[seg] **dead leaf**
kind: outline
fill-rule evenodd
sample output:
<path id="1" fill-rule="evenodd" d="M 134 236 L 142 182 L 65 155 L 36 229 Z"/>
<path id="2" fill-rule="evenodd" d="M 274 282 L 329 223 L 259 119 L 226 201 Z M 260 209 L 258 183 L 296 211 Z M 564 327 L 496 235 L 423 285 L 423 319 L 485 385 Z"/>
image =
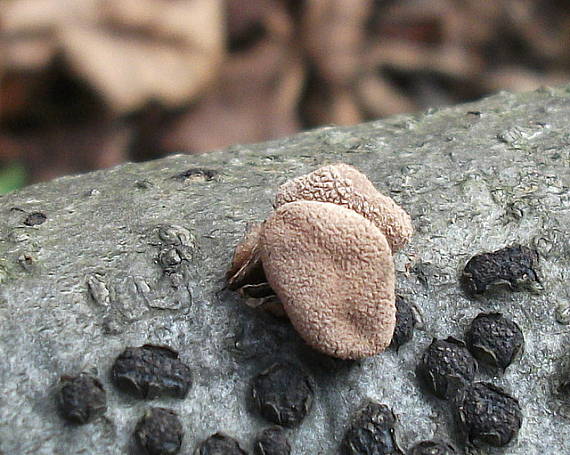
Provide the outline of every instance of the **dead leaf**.
<path id="1" fill-rule="evenodd" d="M 15 0 L 0 11 L 0 20 L 3 24 L 2 47 L 7 54 L 8 67 L 15 70 L 42 68 L 60 51 L 74 73 L 90 83 L 114 112 L 121 114 L 139 109 L 153 99 L 171 107 L 183 104 L 197 96 L 217 75 L 223 56 L 223 23 L 222 0 Z"/>

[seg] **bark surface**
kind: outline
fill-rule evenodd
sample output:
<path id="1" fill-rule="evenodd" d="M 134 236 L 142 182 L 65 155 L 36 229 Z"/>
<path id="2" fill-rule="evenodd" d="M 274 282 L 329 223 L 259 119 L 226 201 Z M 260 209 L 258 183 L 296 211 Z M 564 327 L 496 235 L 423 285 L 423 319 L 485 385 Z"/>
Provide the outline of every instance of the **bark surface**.
<path id="1" fill-rule="evenodd" d="M 0 452 L 7 454 L 137 454 L 133 436 L 137 422 L 152 405 L 176 410 L 186 431 L 181 453 L 191 453 L 202 439 L 222 430 L 250 451 L 256 434 L 268 425 L 251 406 L 250 385 L 253 377 L 276 361 L 292 362 L 310 375 L 315 394 L 312 408 L 300 427 L 287 431 L 295 454 L 336 454 L 353 412 L 369 397 L 389 405 L 399 418 L 395 436 L 405 450 L 421 439 L 448 438 L 464 448 L 448 403 L 429 396 L 418 382 L 415 365 L 433 338 L 462 337 L 470 322 L 479 312 L 499 311 L 519 324 L 527 341 L 524 355 L 504 373 L 481 368 L 476 378 L 502 386 L 519 399 L 525 417 L 519 436 L 506 451 L 513 455 L 568 452 L 570 437 L 570 399 L 558 390 L 567 374 L 570 310 L 568 284 L 570 276 L 570 89 L 565 87 L 515 95 L 503 93 L 476 103 L 344 128 L 329 127 L 264 144 L 240 146 L 199 156 L 177 156 L 38 184 L 0 198 Z M 309 349 L 287 322 L 245 306 L 239 296 L 224 289 L 224 276 L 234 249 L 249 224 L 267 218 L 278 185 L 290 178 L 339 161 L 352 164 L 366 174 L 381 192 L 391 196 L 411 214 L 416 232 L 410 244 L 396 255 L 397 292 L 416 306 L 422 320 L 411 342 L 398 349 L 355 363 L 332 360 Z M 142 400 L 123 393 L 110 382 L 111 365 L 124 348 L 146 344 L 169 345 L 192 370 L 193 384 L 187 397 Z M 542 290 L 512 292 L 505 290 L 470 299 L 458 284 L 462 269 L 472 255 L 519 243 L 539 251 Z M 82 427 L 66 423 L 59 415 L 55 396 L 61 375 L 77 375 L 84 370 L 98 375 L 107 392 L 107 413 Z M 466 453 L 493 454 L 499 450 L 466 448 Z"/>

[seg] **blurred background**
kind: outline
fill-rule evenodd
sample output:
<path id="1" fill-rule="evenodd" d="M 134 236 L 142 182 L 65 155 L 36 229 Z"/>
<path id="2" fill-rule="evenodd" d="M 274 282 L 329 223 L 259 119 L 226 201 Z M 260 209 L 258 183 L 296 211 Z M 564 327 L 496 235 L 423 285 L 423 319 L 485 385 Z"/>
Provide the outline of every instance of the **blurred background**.
<path id="1" fill-rule="evenodd" d="M 502 89 L 523 91 L 570 80 L 570 5 L 567 1 L 545 0 L 25 0 L 0 0 L 0 193 L 57 176 L 108 167 L 127 161 L 144 161 L 175 153 L 199 153 L 237 143 L 259 142 L 325 124 L 347 125 L 396 114 L 473 100 Z"/>

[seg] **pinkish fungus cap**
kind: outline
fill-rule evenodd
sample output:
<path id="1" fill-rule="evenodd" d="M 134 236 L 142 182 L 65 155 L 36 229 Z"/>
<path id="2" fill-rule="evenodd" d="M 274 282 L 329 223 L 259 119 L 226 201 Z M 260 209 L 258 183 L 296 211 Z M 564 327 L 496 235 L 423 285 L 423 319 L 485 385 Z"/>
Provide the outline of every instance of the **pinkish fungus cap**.
<path id="1" fill-rule="evenodd" d="M 411 237 L 413 232 L 410 216 L 390 198 L 378 192 L 368 178 L 354 167 L 341 163 L 322 167 L 310 173 L 288 181 L 279 188 L 275 201 L 275 209 L 287 203 L 300 200 L 327 202 L 346 207 L 358 213 L 373 223 L 384 233 L 393 252 L 397 251 L 407 243 Z"/>
<path id="2" fill-rule="evenodd" d="M 311 346 L 331 356 L 348 359 L 355 359 L 374 355 L 382 351 L 390 344 L 395 326 L 395 276 L 391 250 L 384 233 L 369 219 L 362 216 L 354 210 L 333 203 L 303 200 L 280 205 L 262 227 L 260 235 L 260 256 L 267 280 L 281 301 L 288 316 L 298 332 Z"/>

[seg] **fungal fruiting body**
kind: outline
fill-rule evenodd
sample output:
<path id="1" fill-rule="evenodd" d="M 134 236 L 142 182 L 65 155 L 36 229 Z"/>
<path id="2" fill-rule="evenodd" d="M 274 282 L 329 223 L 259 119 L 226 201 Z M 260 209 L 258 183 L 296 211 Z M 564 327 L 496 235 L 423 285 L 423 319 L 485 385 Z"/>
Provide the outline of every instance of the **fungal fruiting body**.
<path id="1" fill-rule="evenodd" d="M 265 222 L 252 228 L 237 248 L 228 274 L 230 287 L 251 296 L 247 290 L 263 288 L 265 280 L 280 301 L 286 314 L 305 341 L 325 354 L 344 359 L 355 359 L 374 355 L 385 350 L 392 340 L 396 318 L 395 295 L 395 274 L 392 254 L 407 243 L 412 233 L 410 216 L 391 199 L 379 193 L 365 176 L 354 168 L 345 164 L 336 164 L 322 168 L 287 182 L 279 188 L 274 205 L 275 210 Z"/>
<path id="2" fill-rule="evenodd" d="M 351 424 L 344 436 L 341 446 L 340 454 L 345 455 L 375 454 L 382 455 L 403 455 L 402 451 L 397 444 L 395 436 L 396 416 L 392 410 L 385 404 L 381 404 L 371 400 L 367 400 L 363 407 L 356 411 L 352 418 Z"/>
<path id="3" fill-rule="evenodd" d="M 394 268 L 389 246 L 383 234 L 370 222 L 351 210 L 333 204 L 310 201 L 297 201 L 282 206 L 266 222 L 262 236 L 261 260 L 269 283 L 278 296 L 289 318 L 301 336 L 312 345 L 329 355 L 342 358 L 349 358 L 357 356 L 370 356 L 385 349 L 391 340 L 395 324 Z"/>
<path id="4" fill-rule="evenodd" d="M 379 193 L 367 177 L 355 168 L 346 164 L 340 163 L 333 165 L 322 167 L 308 174 L 286 182 L 279 188 L 275 201 L 276 208 L 288 203 L 300 200 L 326 202 L 345 207 L 357 213 L 372 222 L 385 236 L 393 252 L 395 252 L 407 244 L 411 237 L 413 231 L 410 216 L 390 198 Z"/>

